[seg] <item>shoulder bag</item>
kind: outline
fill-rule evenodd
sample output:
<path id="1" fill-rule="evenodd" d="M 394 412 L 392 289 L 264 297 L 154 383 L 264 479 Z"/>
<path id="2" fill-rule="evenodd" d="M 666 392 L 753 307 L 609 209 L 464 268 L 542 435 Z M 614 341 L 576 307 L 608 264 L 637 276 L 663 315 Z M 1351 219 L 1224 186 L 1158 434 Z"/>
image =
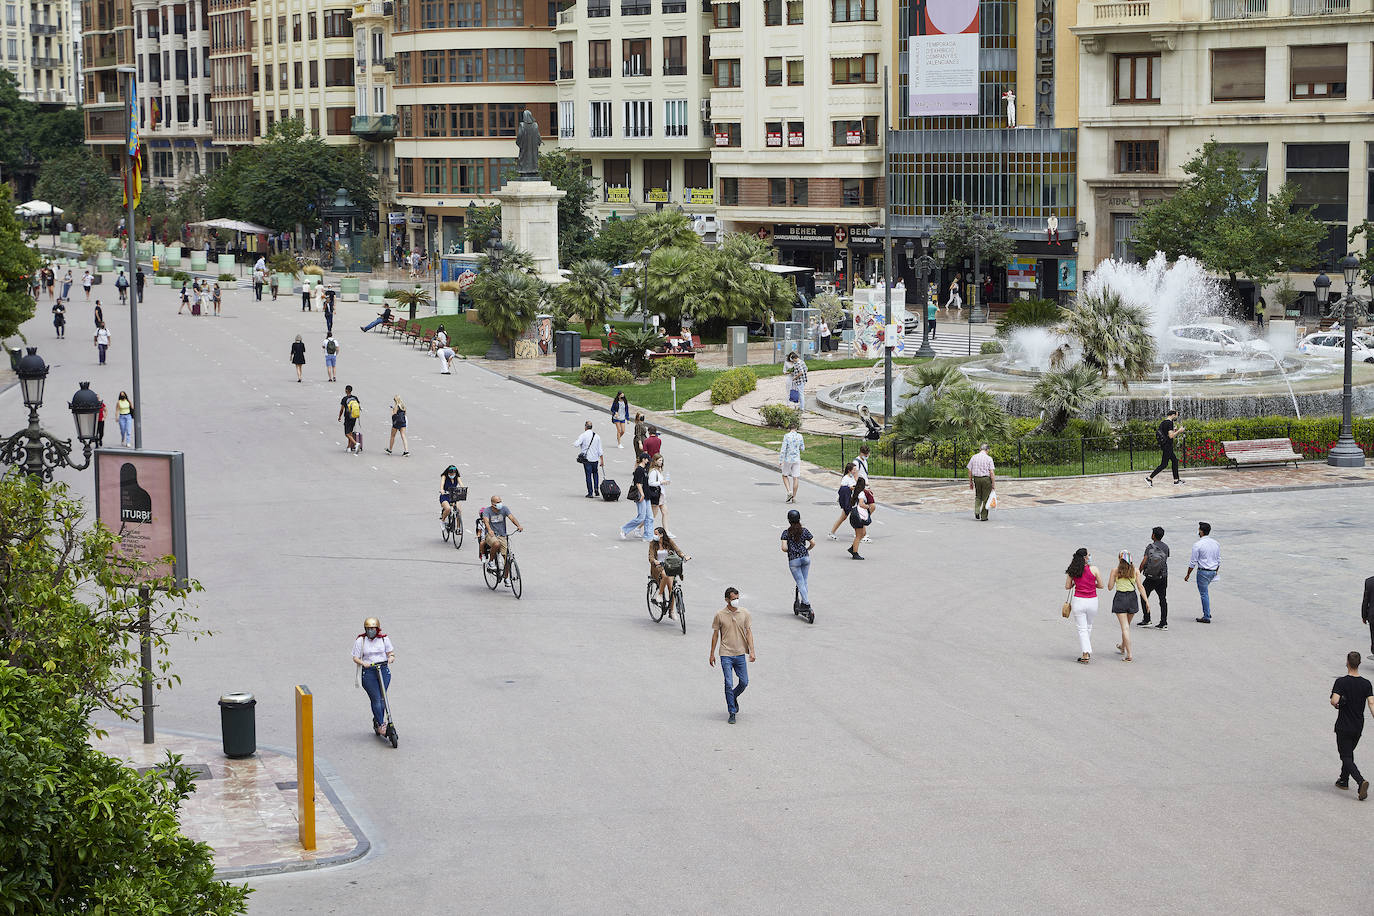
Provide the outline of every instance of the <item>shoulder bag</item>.
<path id="1" fill-rule="evenodd" d="M 1066 591 L 1066 597 L 1061 607 L 1061 613 L 1063 618 L 1068 618 L 1072 611 L 1071 594 L 1072 596 L 1073 589 L 1071 588 Z"/>

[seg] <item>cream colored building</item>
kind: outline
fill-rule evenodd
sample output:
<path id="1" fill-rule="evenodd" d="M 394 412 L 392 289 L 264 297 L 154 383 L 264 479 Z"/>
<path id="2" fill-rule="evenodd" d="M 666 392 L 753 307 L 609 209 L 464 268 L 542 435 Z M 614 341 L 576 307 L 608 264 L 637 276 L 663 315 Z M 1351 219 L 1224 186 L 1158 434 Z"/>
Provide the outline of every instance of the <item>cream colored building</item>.
<path id="1" fill-rule="evenodd" d="M 883 203 L 882 66 L 890 64 L 891 34 L 897 29 L 896 4 L 868 0 L 729 0 L 714 3 L 710 36 L 712 152 L 717 188 L 717 216 L 725 230 L 755 233 L 773 241 L 782 263 L 814 268 L 821 281 L 850 270 L 845 253 L 852 231 L 880 223 Z M 871 236 L 861 233 L 867 256 L 875 252 Z"/>
<path id="2" fill-rule="evenodd" d="M 300 119 L 307 129 L 331 143 L 353 143 L 352 125 L 355 112 L 355 48 L 353 22 L 354 5 L 322 0 L 251 0 L 249 16 L 253 23 L 251 89 L 253 109 L 257 122 L 257 137 L 266 137 L 275 123 L 290 118 Z"/>
<path id="3" fill-rule="evenodd" d="M 516 159 L 515 137 L 522 110 L 531 110 L 547 149 L 557 142 L 558 110 L 555 85 L 557 66 L 556 4 L 503 0 L 454 0 L 445 4 L 430 0 L 396 0 L 392 32 L 396 61 L 393 91 L 396 115 L 396 215 L 406 220 L 405 244 L 429 251 L 455 252 L 464 249 L 463 231 L 469 206 L 482 207 L 495 202 L 490 195 L 508 180 Z"/>
<path id="4" fill-rule="evenodd" d="M 73 42 L 79 34 L 79 25 L 74 30 L 72 5 L 58 0 L 4 0 L 3 18 L 0 22 L 0 64 L 14 76 L 21 99 L 40 104 L 67 107 L 77 104 L 77 67 L 73 52 Z"/>
<path id="5" fill-rule="evenodd" d="M 129 0 L 82 0 L 82 94 L 86 144 L 105 159 L 110 175 L 118 174 L 123 166 L 122 156 L 126 137 L 125 92 L 128 83 L 118 72 L 118 66 L 134 66 L 134 20 Z"/>
<path id="6" fill-rule="evenodd" d="M 138 69 L 139 134 L 147 148 L 147 183 L 162 183 L 172 189 L 212 168 L 211 156 L 223 153 L 212 149 L 209 9 L 207 0 L 173 3 L 156 0 L 133 0 L 134 50 Z"/>
<path id="7" fill-rule="evenodd" d="M 623 217 L 673 206 L 709 218 L 716 210 L 711 158 L 713 138 L 709 117 L 710 69 L 708 42 L 712 7 L 698 0 L 605 0 L 579 3 L 560 12 L 555 33 L 558 43 L 558 144 L 578 152 L 588 164 L 601 192 L 595 210 L 602 220 L 614 214 Z M 703 230 L 715 220 L 705 220 Z"/>
<path id="8" fill-rule="evenodd" d="M 1245 165 L 1263 173 L 1266 194 L 1288 180 L 1299 186 L 1298 204 L 1317 206 L 1316 216 L 1330 226 L 1327 253 L 1344 254 L 1346 230 L 1374 214 L 1369 189 L 1374 176 L 1370 123 L 1374 108 L 1374 6 L 1367 0 L 1114 0 L 1080 3 L 1076 33 L 1081 43 L 1079 161 L 1080 217 L 1087 226 L 1081 254 L 1084 269 L 1111 255 L 1129 255 L 1129 239 L 1145 207 L 1171 194 L 1185 176 L 1181 168 L 1209 138 L 1238 150 Z"/>

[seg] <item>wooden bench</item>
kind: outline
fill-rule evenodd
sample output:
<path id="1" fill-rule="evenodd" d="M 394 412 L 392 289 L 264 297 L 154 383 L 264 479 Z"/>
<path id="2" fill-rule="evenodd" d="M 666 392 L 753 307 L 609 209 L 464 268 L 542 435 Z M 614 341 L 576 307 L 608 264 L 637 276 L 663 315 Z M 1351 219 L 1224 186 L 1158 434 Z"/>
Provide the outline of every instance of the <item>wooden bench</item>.
<path id="1" fill-rule="evenodd" d="M 1265 464 L 1279 464 L 1294 463 L 1295 469 L 1302 456 L 1295 452 L 1288 438 L 1227 441 L 1222 443 L 1226 459 L 1235 467 Z"/>
<path id="2" fill-rule="evenodd" d="M 582 338 L 580 341 L 580 352 L 583 356 L 593 353 L 600 352 L 603 348 L 600 339 L 596 338 Z"/>
<path id="3" fill-rule="evenodd" d="M 391 323 L 383 326 L 394 336 L 403 336 L 407 328 L 408 323 L 406 319 L 396 319 Z"/>
<path id="4" fill-rule="evenodd" d="M 436 330 L 425 331 L 422 335 L 417 336 L 413 343 L 421 347 L 423 350 L 428 351 L 436 335 Z"/>

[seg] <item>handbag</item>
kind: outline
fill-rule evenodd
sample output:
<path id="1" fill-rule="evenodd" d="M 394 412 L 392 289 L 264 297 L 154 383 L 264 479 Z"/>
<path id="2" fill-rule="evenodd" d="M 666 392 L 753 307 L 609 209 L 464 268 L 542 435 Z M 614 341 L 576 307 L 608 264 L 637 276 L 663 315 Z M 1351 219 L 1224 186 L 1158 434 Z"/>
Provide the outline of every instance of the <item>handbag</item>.
<path id="1" fill-rule="evenodd" d="M 1072 591 L 1071 589 L 1066 592 L 1066 597 L 1061 607 L 1061 613 L 1063 618 L 1068 618 L 1072 611 L 1071 597 Z"/>
<path id="2" fill-rule="evenodd" d="M 789 390 L 788 397 L 790 403 L 800 403 L 800 392 L 794 388 Z"/>

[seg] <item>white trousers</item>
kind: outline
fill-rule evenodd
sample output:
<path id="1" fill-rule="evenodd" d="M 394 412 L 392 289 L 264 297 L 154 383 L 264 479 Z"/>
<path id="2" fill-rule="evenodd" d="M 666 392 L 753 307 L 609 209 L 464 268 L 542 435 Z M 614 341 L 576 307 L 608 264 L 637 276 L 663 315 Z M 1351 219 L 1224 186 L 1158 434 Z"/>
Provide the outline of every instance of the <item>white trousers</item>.
<path id="1" fill-rule="evenodd" d="M 1085 597 L 1073 596 L 1071 600 L 1071 619 L 1077 627 L 1081 654 L 1091 654 L 1091 633 L 1094 620 L 1098 610 L 1098 597 Z"/>

